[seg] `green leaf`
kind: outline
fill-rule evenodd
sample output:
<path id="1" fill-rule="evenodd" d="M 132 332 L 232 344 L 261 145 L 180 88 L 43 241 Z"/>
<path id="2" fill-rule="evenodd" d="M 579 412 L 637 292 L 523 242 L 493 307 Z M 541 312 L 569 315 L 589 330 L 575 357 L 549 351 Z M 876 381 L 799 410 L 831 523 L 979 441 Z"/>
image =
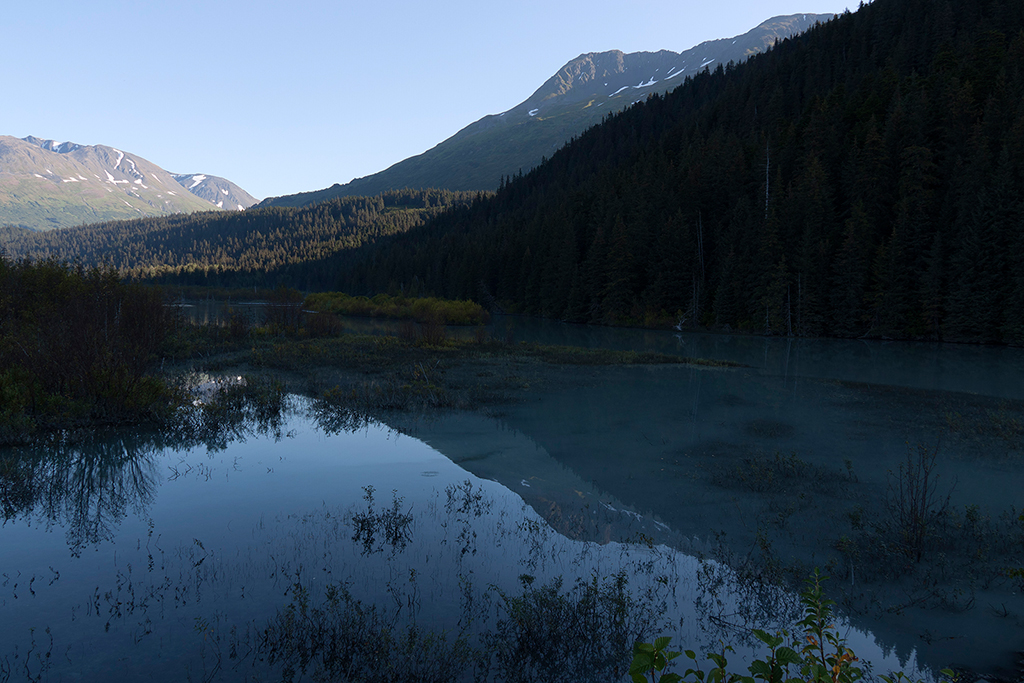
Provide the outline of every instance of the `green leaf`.
<path id="1" fill-rule="evenodd" d="M 639 673 L 631 673 L 631 678 L 634 683 L 647 683 L 646 679 L 643 674 Z"/>
<path id="2" fill-rule="evenodd" d="M 777 649 L 775 654 L 778 662 L 782 666 L 799 664 L 801 661 L 800 655 L 792 649 L 784 646 Z"/>
<path id="3" fill-rule="evenodd" d="M 664 650 L 668 646 L 671 641 L 671 637 L 665 636 L 656 639 L 653 647 L 657 650 Z"/>
<path id="4" fill-rule="evenodd" d="M 629 670 L 630 673 L 639 672 L 644 673 L 652 669 L 654 664 L 654 658 L 653 653 L 638 652 L 635 655 Z"/>
<path id="5" fill-rule="evenodd" d="M 682 676 L 676 673 L 669 673 L 662 676 L 659 683 L 678 683 L 682 680 Z"/>
<path id="6" fill-rule="evenodd" d="M 696 660 L 697 659 L 697 655 L 696 654 L 693 650 L 685 650 L 684 653 L 688 658 L 692 660 Z"/>
<path id="7" fill-rule="evenodd" d="M 750 672 L 756 676 L 760 675 L 766 678 L 770 677 L 772 672 L 772 668 L 770 664 L 762 660 L 754 660 L 749 667 Z"/>
<path id="8" fill-rule="evenodd" d="M 648 643 L 637 643 L 634 648 L 634 652 L 641 652 L 654 653 L 655 648 L 652 644 Z"/>
<path id="9" fill-rule="evenodd" d="M 761 629 L 754 629 L 753 632 L 754 636 L 766 644 L 773 649 L 779 646 L 783 642 L 782 638 L 772 635 Z"/>
<path id="10" fill-rule="evenodd" d="M 727 660 L 725 656 L 720 654 L 714 653 L 708 653 L 708 658 L 712 660 L 718 667 L 724 669 L 727 663 Z"/>

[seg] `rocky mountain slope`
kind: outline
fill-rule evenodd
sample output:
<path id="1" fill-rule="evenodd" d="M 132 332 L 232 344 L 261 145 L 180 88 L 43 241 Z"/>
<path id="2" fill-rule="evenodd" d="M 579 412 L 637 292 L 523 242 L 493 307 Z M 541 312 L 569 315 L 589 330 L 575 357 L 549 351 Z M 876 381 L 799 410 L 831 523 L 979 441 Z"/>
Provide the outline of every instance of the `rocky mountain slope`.
<path id="1" fill-rule="evenodd" d="M 203 176 L 203 181 L 196 184 L 194 176 L 184 185 L 171 174 L 153 163 L 137 155 L 104 145 L 89 146 L 32 137 L 22 139 L 0 135 L 0 224 L 38 230 L 45 230 L 106 221 L 177 213 L 246 207 L 256 202 L 251 196 L 225 180 Z M 217 192 L 221 193 L 222 208 L 217 206 Z"/>
<path id="2" fill-rule="evenodd" d="M 243 210 L 257 203 L 256 199 L 246 191 L 230 181 L 223 178 L 201 174 L 176 174 L 172 176 L 184 187 L 198 197 L 205 199 L 219 208 L 227 210 Z"/>
<path id="3" fill-rule="evenodd" d="M 266 199 L 260 205 L 299 206 L 346 195 L 373 195 L 389 189 L 435 187 L 456 190 L 495 190 L 503 177 L 530 170 L 572 138 L 600 121 L 605 115 L 622 110 L 653 93 L 665 93 L 682 84 L 686 77 L 764 52 L 775 43 L 834 17 L 830 14 L 799 14 L 772 18 L 739 37 L 707 41 L 681 53 L 668 51 L 631 53 L 616 51 L 583 54 L 565 65 L 526 100 L 510 110 L 478 120 L 426 152 L 397 163 L 384 171 L 322 190 Z"/>

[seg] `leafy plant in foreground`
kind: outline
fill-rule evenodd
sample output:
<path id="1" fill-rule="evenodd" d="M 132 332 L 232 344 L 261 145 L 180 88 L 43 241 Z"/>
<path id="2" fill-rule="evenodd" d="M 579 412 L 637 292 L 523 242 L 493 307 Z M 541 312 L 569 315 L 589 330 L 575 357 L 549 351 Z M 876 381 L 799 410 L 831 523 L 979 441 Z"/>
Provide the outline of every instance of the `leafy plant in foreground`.
<path id="1" fill-rule="evenodd" d="M 629 672 L 634 683 L 677 683 L 681 681 L 705 683 L 824 683 L 855 683 L 863 677 L 863 670 L 855 664 L 859 660 L 834 625 L 832 609 L 835 603 L 824 595 L 821 583 L 826 579 L 815 570 L 801 594 L 805 617 L 796 623 L 801 629 L 788 646 L 784 645 L 788 632 L 784 631 L 773 635 L 759 629 L 753 630 L 753 635 L 768 647 L 768 656 L 752 661 L 748 669 L 750 676 L 729 671 L 727 656 L 733 649 L 726 645 L 720 653 L 708 653 L 707 657 L 715 666 L 706 671 L 701 668 L 695 651 L 686 650 L 685 654 L 693 663 L 693 668 L 688 668 L 683 675 L 666 671 L 670 662 L 685 653 L 667 650 L 672 638 L 660 637 L 653 643 L 636 643 Z M 903 671 L 880 676 L 885 683 L 908 683 L 912 680 Z M 951 680 L 955 678 L 953 671 L 945 669 L 940 672 L 943 677 Z"/>

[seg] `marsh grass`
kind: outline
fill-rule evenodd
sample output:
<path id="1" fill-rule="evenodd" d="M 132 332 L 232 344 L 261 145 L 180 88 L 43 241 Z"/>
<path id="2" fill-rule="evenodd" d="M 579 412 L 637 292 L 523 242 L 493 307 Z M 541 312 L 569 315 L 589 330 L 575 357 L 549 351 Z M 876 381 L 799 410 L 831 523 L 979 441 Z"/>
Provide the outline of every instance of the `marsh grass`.
<path id="1" fill-rule="evenodd" d="M 423 325 L 476 325 L 489 322 L 490 316 L 483 307 L 469 300 L 449 300 L 426 297 L 420 298 L 379 294 L 371 298 L 363 296 L 351 296 L 338 292 L 314 293 L 305 298 L 304 308 L 342 315 L 360 316 L 408 320 L 415 321 Z"/>
<path id="2" fill-rule="evenodd" d="M 572 680 L 591 682 L 619 680 L 626 673 L 633 645 L 652 628 L 662 626 L 652 605 L 631 592 L 626 575 L 621 573 L 607 579 L 580 579 L 568 588 L 560 577 L 538 586 L 531 575 L 520 575 L 521 590 L 505 592 L 493 586 L 479 594 L 469 582 L 461 584 L 463 616 L 458 629 L 444 631 L 418 625 L 414 616 L 356 599 L 345 583 L 329 584 L 319 599 L 298 576 L 289 589 L 290 600 L 263 628 L 245 635 L 236 633 L 228 646 L 229 652 L 249 652 L 280 672 L 281 680 L 346 681 L 504 681 L 510 683 L 543 683 L 560 679 L 563 672 L 572 671 Z"/>
<path id="3" fill-rule="evenodd" d="M 818 483 L 829 476 L 824 470 L 803 460 L 794 451 L 786 455 L 777 450 L 770 454 L 761 451 L 757 451 L 741 458 L 735 465 L 716 471 L 711 479 L 716 485 L 728 488 L 744 488 L 757 493 L 764 493 L 778 490 L 780 486 L 797 486 L 814 481 Z"/>
<path id="4" fill-rule="evenodd" d="M 1018 460 L 1024 456 L 1024 406 L 1019 402 L 1004 401 L 995 406 L 959 406 L 955 409 L 946 410 L 943 415 L 944 429 L 957 444 L 976 455 L 983 457 L 1010 460 Z"/>
<path id="5" fill-rule="evenodd" d="M 480 657 L 479 651 L 471 646 L 465 634 L 451 634 L 425 629 L 414 623 L 399 624 L 396 616 L 375 605 L 368 605 L 355 598 L 344 584 L 329 584 L 322 601 L 314 603 L 307 588 L 297 580 L 290 589 L 291 600 L 257 637 L 255 653 L 280 671 L 281 680 L 288 683 L 299 680 L 360 682 L 365 681 L 388 681 L 416 683 L 448 683 L 459 679 Z"/>
<path id="6" fill-rule="evenodd" d="M 903 457 L 882 481 L 862 481 L 849 461 L 832 467 L 806 461 L 793 453 L 716 449 L 717 457 L 694 460 L 694 466 L 706 470 L 709 484 L 753 498 L 749 526 L 729 540 L 730 551 L 716 557 L 743 577 L 789 586 L 816 565 L 846 580 L 836 588 L 838 598 L 848 608 L 876 614 L 902 614 L 911 610 L 938 610 L 955 613 L 985 608 L 982 598 L 1005 610 L 1020 601 L 1013 595 L 1024 582 L 1024 521 L 1018 508 L 992 509 L 982 504 L 953 504 L 955 481 L 939 476 L 947 452 L 936 445 L 907 445 Z"/>
<path id="7" fill-rule="evenodd" d="M 517 343 L 507 344 L 480 334 L 471 339 L 452 339 L 442 332 L 429 332 L 429 327 L 408 320 L 399 336 L 344 335 L 314 338 L 301 332 L 294 337 L 277 337 L 255 331 L 248 341 L 249 349 L 215 334 L 208 336 L 209 353 L 203 353 L 203 338 L 195 347 L 204 368 L 212 370 L 218 356 L 271 373 L 283 373 L 304 383 L 291 388 L 322 398 L 340 408 L 346 405 L 357 412 L 445 409 L 470 409 L 506 402 L 530 388 L 530 382 L 541 377 L 540 365 L 581 366 L 692 364 L 709 367 L 732 367 L 718 362 L 659 354 Z"/>
<path id="8" fill-rule="evenodd" d="M 521 575 L 522 592 L 514 594 L 497 591 L 498 601 L 503 613 L 495 628 L 483 638 L 501 680 L 516 683 L 559 680 L 564 672 L 571 671 L 576 681 L 616 681 L 625 673 L 632 647 L 650 625 L 643 608 L 629 591 L 627 576 L 622 572 L 604 581 L 593 576 L 589 581 L 580 579 L 567 591 L 560 578 L 535 588 L 533 576 Z"/>

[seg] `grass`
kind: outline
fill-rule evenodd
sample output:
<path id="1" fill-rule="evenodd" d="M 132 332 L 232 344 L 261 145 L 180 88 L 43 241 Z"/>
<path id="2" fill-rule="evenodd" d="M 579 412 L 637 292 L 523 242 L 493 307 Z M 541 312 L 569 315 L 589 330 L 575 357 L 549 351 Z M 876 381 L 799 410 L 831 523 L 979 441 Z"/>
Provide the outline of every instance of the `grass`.
<path id="1" fill-rule="evenodd" d="M 474 409 L 516 400 L 526 392 L 550 379 L 547 367 L 685 364 L 719 368 L 738 367 L 733 363 L 644 352 L 553 346 L 493 339 L 482 324 L 487 318 L 486 311 L 472 302 L 380 295 L 369 299 L 338 294 L 310 295 L 302 305 L 299 292 L 283 289 L 263 293 L 273 302 L 260 322 L 247 313 L 235 312 L 225 325 L 190 326 L 161 304 L 156 290 L 133 288 L 163 316 L 159 331 L 151 325 L 137 325 L 136 336 L 145 336 L 148 345 L 133 367 L 132 393 L 85 382 L 82 395 L 55 407 L 46 407 L 24 387 L 33 387 L 19 372 L 17 364 L 0 367 L 0 441 L 18 442 L 35 432 L 85 427 L 101 413 L 109 425 L 126 419 L 99 404 L 100 389 L 121 400 L 128 395 L 145 409 L 141 418 L 158 426 L 192 398 L 174 389 L 180 377 L 196 372 L 214 374 L 255 374 L 281 382 L 286 391 L 318 397 L 335 409 L 353 410 L 365 416 L 393 410 Z M 396 337 L 343 334 L 344 323 L 336 313 L 359 313 L 405 318 Z M 472 339 L 450 339 L 446 324 L 477 324 L 477 332 Z M 12 362 L 19 347 L 13 343 L 0 346 Z M 34 413 L 12 408 L 23 404 L 33 407 Z M 62 368 L 83 366 L 71 362 L 59 364 Z M 55 372 L 38 372 L 39 377 L 55 376 Z M 41 329 L 57 329 L 56 325 L 43 325 Z M 46 420 L 36 414 L 45 408 Z M 52 265 L 61 274 L 64 266 Z"/>
<path id="2" fill-rule="evenodd" d="M 398 336 L 343 334 L 319 321 L 327 313 L 306 314 L 294 325 L 269 325 L 183 326 L 171 344 L 169 372 L 180 372 L 185 369 L 211 373 L 259 373 L 280 379 L 290 391 L 318 398 L 337 409 L 351 409 L 363 414 L 394 410 L 475 409 L 513 400 L 546 380 L 545 366 L 596 366 L 686 364 L 715 368 L 738 367 L 735 363 L 681 357 L 664 354 L 557 346 L 494 340 L 483 329 L 472 339 L 448 338 L 443 324 L 403 325 Z"/>

